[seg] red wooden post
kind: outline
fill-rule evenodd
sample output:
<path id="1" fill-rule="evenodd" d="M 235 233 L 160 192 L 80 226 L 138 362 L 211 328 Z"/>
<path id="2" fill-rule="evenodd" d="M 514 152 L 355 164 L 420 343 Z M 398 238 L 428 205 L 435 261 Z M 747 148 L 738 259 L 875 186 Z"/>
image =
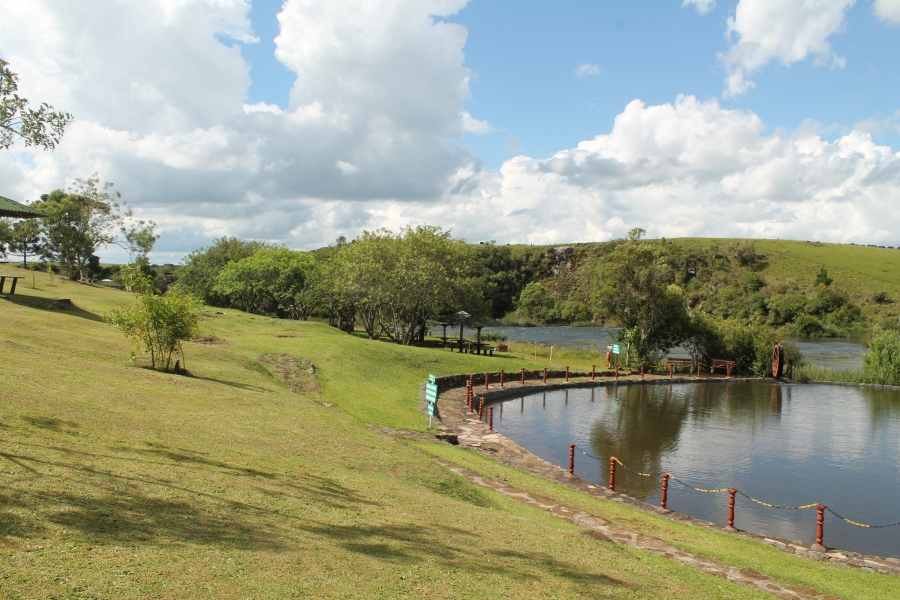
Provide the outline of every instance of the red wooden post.
<path id="1" fill-rule="evenodd" d="M 575 444 L 570 444 L 569 446 L 570 450 L 569 455 L 569 473 L 574 475 L 574 466 L 575 448 Z"/>
<path id="2" fill-rule="evenodd" d="M 484 375 L 485 383 L 485 390 L 488 390 L 489 388 L 489 374 L 487 371 Z"/>
<path id="3" fill-rule="evenodd" d="M 543 383 L 546 384 L 547 382 L 547 370 L 545 367 L 543 370 Z"/>
<path id="4" fill-rule="evenodd" d="M 734 527 L 734 517 L 735 497 L 736 489 L 728 489 L 729 497 L 728 525 L 726 529 L 732 532 L 736 531 Z"/>
<path id="5" fill-rule="evenodd" d="M 500 372 L 500 387 L 502 388 L 506 387 L 504 385 L 504 372 L 502 369 Z"/>
<path id="6" fill-rule="evenodd" d="M 484 399 L 484 397 L 480 397 L 480 401 L 478 413 L 480 421 L 481 420 L 483 419 Z"/>
<path id="7" fill-rule="evenodd" d="M 660 508 L 667 511 L 668 511 L 666 506 L 667 502 L 667 496 L 669 473 L 662 473 L 662 486 Z"/>
<path id="8" fill-rule="evenodd" d="M 493 430 L 493 406 L 490 406 L 488 410 L 488 418 L 489 430 Z"/>
<path id="9" fill-rule="evenodd" d="M 565 368 L 565 382 L 569 383 L 569 368 L 567 365 Z"/>
<path id="10" fill-rule="evenodd" d="M 521 383 L 524 387 L 526 381 L 526 377 L 525 368 L 522 368 L 521 371 Z"/>
<path id="11" fill-rule="evenodd" d="M 824 530 L 824 513 L 826 506 L 819 504 L 817 507 L 818 512 L 817 519 L 816 544 L 811 547 L 811 550 L 822 551 L 827 550 L 823 544 Z"/>
<path id="12" fill-rule="evenodd" d="M 670 369 L 670 379 L 673 379 L 674 373 L 674 365 L 670 363 L 669 365 Z"/>
<path id="13" fill-rule="evenodd" d="M 615 478 L 616 462 L 615 457 L 610 457 L 610 465 L 609 486 L 609 490 L 615 493 Z"/>
<path id="14" fill-rule="evenodd" d="M 619 378 L 619 368 L 617 363 L 615 366 L 615 379 L 618 380 Z"/>
<path id="15" fill-rule="evenodd" d="M 596 365 L 592 365 L 591 378 L 592 381 L 596 380 L 595 379 L 595 371 Z"/>
<path id="16" fill-rule="evenodd" d="M 731 377 L 731 370 L 732 368 L 730 363 L 728 364 L 726 364 L 726 373 L 727 371 L 726 377 L 729 378 Z"/>
<path id="17" fill-rule="evenodd" d="M 644 380 L 644 364 L 641 364 L 641 379 Z"/>
<path id="18" fill-rule="evenodd" d="M 698 361 L 697 379 L 701 378 L 701 365 Z"/>

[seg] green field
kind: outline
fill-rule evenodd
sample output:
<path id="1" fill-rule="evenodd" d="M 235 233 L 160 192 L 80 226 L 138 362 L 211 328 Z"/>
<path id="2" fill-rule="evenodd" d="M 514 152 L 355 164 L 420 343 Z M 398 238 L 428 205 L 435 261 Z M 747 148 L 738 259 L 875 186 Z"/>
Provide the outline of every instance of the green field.
<path id="1" fill-rule="evenodd" d="M 900 579 L 813 563 L 737 537 L 699 530 L 583 495 L 522 474 L 468 451 L 435 442 L 402 443 L 372 431 L 370 424 L 423 431 L 428 423 L 419 410 L 418 389 L 426 375 L 546 366 L 520 357 L 481 357 L 363 340 L 317 323 L 283 321 L 226 310 L 206 309 L 200 328 L 204 343 L 186 343 L 185 358 L 191 377 L 154 372 L 129 361 L 130 342 L 100 318 L 107 310 L 132 301 L 126 292 L 79 285 L 45 273 L 29 274 L 16 295 L 0 301 L 0 595 L 4 598 L 599 598 L 756 598 L 764 595 L 661 558 L 588 537 L 578 528 L 548 514 L 475 487 L 435 463 L 434 455 L 551 497 L 720 561 L 761 571 L 783 583 L 807 586 L 845 598 L 900 597 Z M 317 373 L 293 392 L 274 375 L 271 356 L 310 358 Z M 73 300 L 73 311 L 49 307 L 59 297 Z"/>

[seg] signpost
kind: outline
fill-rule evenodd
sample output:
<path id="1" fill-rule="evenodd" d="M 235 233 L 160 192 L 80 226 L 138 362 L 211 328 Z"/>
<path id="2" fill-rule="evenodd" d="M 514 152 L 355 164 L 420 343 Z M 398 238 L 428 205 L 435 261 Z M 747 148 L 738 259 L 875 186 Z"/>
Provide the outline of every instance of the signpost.
<path id="1" fill-rule="evenodd" d="M 434 374 L 429 374 L 429 380 L 426 384 L 426 389 L 425 393 L 428 404 L 429 424 L 429 428 L 431 428 L 433 415 L 434 416 L 438 393 L 438 389 Z"/>
<path id="2" fill-rule="evenodd" d="M 618 357 L 620 353 L 620 344 L 614 342 L 611 346 L 611 351 L 616 357 L 616 365 L 618 365 Z"/>

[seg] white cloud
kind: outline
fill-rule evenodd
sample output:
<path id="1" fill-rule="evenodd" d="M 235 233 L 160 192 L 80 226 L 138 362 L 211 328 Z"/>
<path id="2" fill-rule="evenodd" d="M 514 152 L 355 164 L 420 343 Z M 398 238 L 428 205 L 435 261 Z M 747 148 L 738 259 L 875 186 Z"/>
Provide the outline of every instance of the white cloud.
<path id="1" fill-rule="evenodd" d="M 242 107 L 245 113 L 264 112 L 279 115 L 284 111 L 276 104 L 271 104 L 261 101 L 253 104 L 243 104 Z"/>
<path id="2" fill-rule="evenodd" d="M 601 71 L 599 66 L 595 64 L 586 63 L 579 66 L 575 71 L 576 77 L 581 78 L 592 75 L 600 75 Z"/>
<path id="3" fill-rule="evenodd" d="M 716 4 L 716 0 L 683 0 L 682 7 L 686 7 L 692 4 L 700 14 L 704 15 L 714 8 Z"/>
<path id="4" fill-rule="evenodd" d="M 336 162 L 336 166 L 344 175 L 348 175 L 358 173 L 360 169 L 355 165 L 344 161 L 338 160 Z"/>
<path id="5" fill-rule="evenodd" d="M 735 14 L 728 19 L 728 34 L 737 40 L 722 58 L 728 69 L 725 96 L 740 95 L 754 86 L 753 82 L 746 77 L 773 60 L 777 60 L 787 65 L 814 57 L 817 64 L 829 64 L 833 67 L 844 67 L 845 59 L 835 54 L 828 40 L 834 34 L 842 30 L 846 11 L 855 4 L 855 0 L 740 0 L 735 10 Z"/>
<path id="6" fill-rule="evenodd" d="M 474 118 L 465 110 L 461 115 L 463 129 L 467 132 L 477 134 L 486 134 L 494 131 L 493 127 L 485 120 L 479 120 Z"/>
<path id="7" fill-rule="evenodd" d="M 877 16 L 883 20 L 893 23 L 900 23 L 900 0 L 875 0 L 873 8 Z"/>

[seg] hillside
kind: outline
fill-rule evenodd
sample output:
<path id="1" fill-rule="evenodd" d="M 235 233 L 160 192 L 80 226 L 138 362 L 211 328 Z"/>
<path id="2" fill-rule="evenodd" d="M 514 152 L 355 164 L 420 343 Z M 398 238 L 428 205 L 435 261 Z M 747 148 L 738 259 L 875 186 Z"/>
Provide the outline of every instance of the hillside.
<path id="1" fill-rule="evenodd" d="M 100 315 L 132 299 L 126 292 L 79 285 L 43 273 L 30 274 L 15 296 L 0 300 L 0 482 L 0 588 L 5 598 L 248 598 L 321 597 L 348 598 L 575 598 L 579 597 L 758 598 L 764 595 L 668 560 L 582 535 L 581 530 L 551 515 L 473 486 L 434 462 L 433 455 L 544 494 L 729 564 L 760 570 L 788 584 L 807 586 L 843 597 L 880 598 L 899 593 L 895 578 L 809 562 L 740 538 L 687 527 L 548 484 L 449 445 L 426 442 L 409 445 L 373 431 L 370 423 L 422 431 L 427 423 L 419 411 L 418 388 L 426 375 L 465 372 L 538 365 L 511 358 L 487 358 L 362 340 L 317 323 L 283 321 L 230 311 L 205 310 L 200 341 L 188 344 L 184 354 L 191 377 L 155 372 L 129 362 L 130 344 Z M 292 359 L 311 359 L 316 377 L 297 369 L 297 391 L 291 391 L 275 373 Z M 74 309 L 59 310 L 56 298 L 72 299 Z"/>

